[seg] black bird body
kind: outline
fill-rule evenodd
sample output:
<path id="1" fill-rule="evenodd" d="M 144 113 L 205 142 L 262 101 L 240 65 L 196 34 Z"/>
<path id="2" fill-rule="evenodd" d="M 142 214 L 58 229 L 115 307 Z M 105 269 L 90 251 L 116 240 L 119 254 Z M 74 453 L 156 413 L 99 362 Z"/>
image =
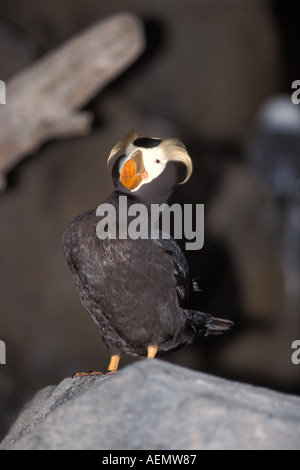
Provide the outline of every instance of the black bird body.
<path id="1" fill-rule="evenodd" d="M 185 257 L 174 239 L 151 238 L 150 228 L 148 239 L 113 239 L 109 238 L 101 239 L 97 235 L 97 225 L 101 219 L 94 209 L 77 216 L 68 225 L 63 236 L 63 249 L 83 305 L 91 315 L 112 357 L 119 357 L 124 354 L 140 357 L 152 357 L 156 354 L 164 354 L 191 343 L 200 335 L 217 334 L 226 330 L 233 324 L 227 320 L 214 319 L 211 315 L 193 310 L 193 287 Z M 135 193 L 119 182 L 119 172 L 115 182 L 116 187 L 104 202 L 110 204 L 115 208 L 118 222 L 119 197 L 126 194 L 128 208 L 133 204 L 142 202 L 149 208 L 153 201 L 165 201 L 178 181 L 178 173 L 174 172 L 174 166 L 166 165 L 169 171 L 169 184 L 164 184 L 165 192 L 161 188 L 168 171 L 163 171 L 161 177 L 158 177 Z M 170 181 L 170 174 L 173 174 L 174 181 Z M 114 164 L 113 176 L 117 171 Z M 155 352 L 148 353 L 153 347 Z M 109 368 L 115 370 L 117 366 Z"/>
<path id="2" fill-rule="evenodd" d="M 194 339 L 194 332 L 182 307 L 185 303 L 184 294 L 187 298 L 191 295 L 187 269 L 184 258 L 180 259 L 180 250 L 176 254 L 174 240 L 111 239 L 101 240 L 96 236 L 96 228 L 99 221 L 95 209 L 74 218 L 65 231 L 63 241 L 64 251 L 83 304 L 95 321 L 104 342 L 112 353 L 124 353 L 141 357 L 147 356 L 147 345 L 154 344 L 158 346 L 158 351 L 169 351 L 190 342 Z M 178 283 L 179 272 L 175 266 L 181 264 L 181 277 Z M 183 301 L 180 307 L 178 289 Z"/>

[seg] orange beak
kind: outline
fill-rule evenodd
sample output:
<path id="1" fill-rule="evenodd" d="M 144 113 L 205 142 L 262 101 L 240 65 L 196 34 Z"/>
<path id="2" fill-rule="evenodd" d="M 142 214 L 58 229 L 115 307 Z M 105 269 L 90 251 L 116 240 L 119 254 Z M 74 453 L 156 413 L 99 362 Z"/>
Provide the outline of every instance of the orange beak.
<path id="1" fill-rule="evenodd" d="M 141 151 L 137 150 L 131 157 L 130 159 L 126 161 L 122 168 L 120 176 L 120 181 L 127 189 L 132 190 L 138 187 L 142 181 L 150 177 L 145 169 L 143 159 L 143 155 Z"/>

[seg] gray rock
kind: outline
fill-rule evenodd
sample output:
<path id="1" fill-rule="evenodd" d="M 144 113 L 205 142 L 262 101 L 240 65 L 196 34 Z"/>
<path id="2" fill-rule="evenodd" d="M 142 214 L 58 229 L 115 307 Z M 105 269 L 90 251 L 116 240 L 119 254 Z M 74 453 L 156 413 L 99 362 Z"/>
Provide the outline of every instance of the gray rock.
<path id="1" fill-rule="evenodd" d="M 149 449 L 154 450 L 239 449 L 300 449 L 300 398 L 257 387 L 231 381 L 178 367 L 166 362 L 154 359 L 141 361 L 124 368 L 118 374 L 107 376 L 66 379 L 57 386 L 51 386 L 41 390 L 25 408 L 0 447 L 2 449 L 82 449 L 124 450 Z"/>
<path id="2" fill-rule="evenodd" d="M 71 378 L 66 378 L 57 386 L 49 386 L 44 388 L 37 392 L 33 399 L 25 406 L 15 423 L 12 427 L 6 439 L 2 442 L 1 447 L 5 447 L 12 444 L 24 435 L 29 434 L 42 422 L 43 422 L 48 414 L 55 412 L 56 408 L 91 387 L 97 379 L 98 381 L 105 380 L 108 376 L 104 375 L 99 377 L 95 376 L 91 376 L 87 377 L 82 380 L 76 381 Z"/>

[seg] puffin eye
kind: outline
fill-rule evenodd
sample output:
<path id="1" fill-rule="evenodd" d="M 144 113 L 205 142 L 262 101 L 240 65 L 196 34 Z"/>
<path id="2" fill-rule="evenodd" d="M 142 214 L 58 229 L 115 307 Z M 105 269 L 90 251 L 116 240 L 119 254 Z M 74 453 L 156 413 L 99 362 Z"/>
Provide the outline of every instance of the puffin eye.
<path id="1" fill-rule="evenodd" d="M 161 160 L 157 159 L 156 158 L 155 163 L 160 163 L 160 161 Z"/>

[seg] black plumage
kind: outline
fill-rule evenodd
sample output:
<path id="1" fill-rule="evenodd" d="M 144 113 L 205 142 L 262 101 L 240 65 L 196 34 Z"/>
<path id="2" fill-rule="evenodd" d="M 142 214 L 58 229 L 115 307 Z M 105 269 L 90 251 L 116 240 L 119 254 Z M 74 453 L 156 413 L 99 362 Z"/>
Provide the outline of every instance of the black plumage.
<path id="1" fill-rule="evenodd" d="M 193 310 L 193 286 L 185 257 L 174 239 L 151 238 L 151 226 L 149 222 L 149 237 L 145 239 L 100 239 L 97 235 L 97 225 L 102 218 L 96 214 L 96 208 L 76 217 L 68 224 L 63 236 L 63 249 L 83 305 L 90 314 L 96 324 L 112 358 L 108 370 L 113 371 L 117 370 L 120 357 L 125 354 L 141 357 L 152 357 L 172 351 L 191 343 L 201 335 L 219 334 L 231 327 L 231 321 L 213 318 L 211 315 Z M 118 223 L 119 200 L 121 196 L 127 196 L 128 207 L 141 202 L 150 210 L 151 203 L 166 202 L 175 186 L 191 173 L 191 161 L 183 145 L 178 140 L 166 139 L 138 138 L 135 133 L 130 133 L 115 146 L 108 160 L 113 163 L 112 176 L 116 187 L 104 202 L 112 205 L 115 209 Z M 130 169 L 135 155 L 139 160 L 139 179 Z M 159 175 L 154 165 L 161 165 Z"/>

